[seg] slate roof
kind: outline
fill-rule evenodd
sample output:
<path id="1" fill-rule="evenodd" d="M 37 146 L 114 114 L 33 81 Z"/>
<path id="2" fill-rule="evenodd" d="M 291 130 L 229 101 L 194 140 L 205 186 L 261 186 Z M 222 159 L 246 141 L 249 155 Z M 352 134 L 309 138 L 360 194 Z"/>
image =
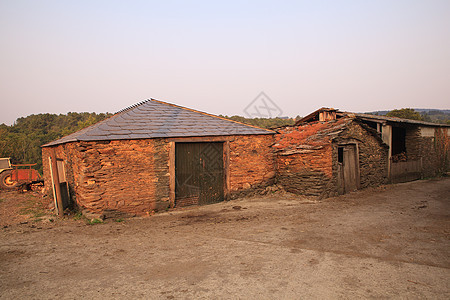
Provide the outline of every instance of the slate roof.
<path id="1" fill-rule="evenodd" d="M 118 112 L 111 117 L 86 128 L 49 143 L 42 147 L 46 147 L 70 142 L 83 141 L 93 141 L 158 138 L 189 137 L 210 136 L 247 135 L 274 134 L 274 131 L 268 130 L 234 121 L 191 109 L 153 99 L 149 99 Z"/>

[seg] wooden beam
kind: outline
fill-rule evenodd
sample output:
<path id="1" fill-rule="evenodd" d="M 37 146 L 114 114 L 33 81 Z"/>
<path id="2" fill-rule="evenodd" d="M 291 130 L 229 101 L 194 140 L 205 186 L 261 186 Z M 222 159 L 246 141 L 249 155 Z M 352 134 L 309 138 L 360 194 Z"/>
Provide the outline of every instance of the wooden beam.
<path id="1" fill-rule="evenodd" d="M 170 142 L 221 142 L 232 141 L 234 140 L 234 136 L 217 136 L 213 137 L 191 137 L 171 138 L 167 138 L 167 141 Z"/>
<path id="2" fill-rule="evenodd" d="M 52 174 L 53 178 L 53 183 L 55 190 L 55 194 L 57 206 L 58 215 L 62 218 L 64 213 L 61 190 L 60 186 L 59 173 L 57 165 L 56 149 L 51 149 L 50 153 L 51 161 Z"/>
<path id="3" fill-rule="evenodd" d="M 175 170 L 175 142 L 169 142 L 170 147 L 169 150 L 169 199 L 170 207 L 174 208 L 175 204 L 175 190 L 176 180 L 175 175 L 176 177 Z"/>

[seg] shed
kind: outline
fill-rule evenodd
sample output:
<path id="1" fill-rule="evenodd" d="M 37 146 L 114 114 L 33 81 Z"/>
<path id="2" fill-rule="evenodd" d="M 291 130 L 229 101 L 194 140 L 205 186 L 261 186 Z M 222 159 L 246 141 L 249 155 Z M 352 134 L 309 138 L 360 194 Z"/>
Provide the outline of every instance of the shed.
<path id="1" fill-rule="evenodd" d="M 445 174 L 449 170 L 450 164 L 450 150 L 449 131 L 450 125 L 446 124 L 438 124 L 429 122 L 392 117 L 358 113 L 337 112 L 337 118 L 344 117 L 351 115 L 363 123 L 375 129 L 380 135 L 385 143 L 389 146 L 388 157 L 388 171 L 389 181 L 394 183 L 398 182 L 402 182 Z"/>
<path id="2" fill-rule="evenodd" d="M 73 203 L 80 208 L 95 213 L 126 213 L 140 215 L 156 210 L 163 210 L 170 207 L 212 203 L 222 201 L 242 192 L 272 184 L 275 176 L 275 168 L 272 149 L 274 131 L 263 129 L 154 99 L 150 99 L 127 108 L 107 119 L 84 129 L 47 144 L 42 147 L 45 187 L 52 187 L 50 167 L 52 152 L 63 165 L 61 168 L 67 181 Z"/>
<path id="3" fill-rule="evenodd" d="M 277 169 L 277 180 L 286 190 L 298 194 L 322 197 L 332 196 L 371 186 L 376 186 L 387 182 L 388 147 L 383 141 L 380 135 L 373 129 L 352 116 L 347 116 L 336 119 L 336 109 L 322 108 L 298 121 L 295 125 L 279 129 L 273 149 L 276 155 Z"/>

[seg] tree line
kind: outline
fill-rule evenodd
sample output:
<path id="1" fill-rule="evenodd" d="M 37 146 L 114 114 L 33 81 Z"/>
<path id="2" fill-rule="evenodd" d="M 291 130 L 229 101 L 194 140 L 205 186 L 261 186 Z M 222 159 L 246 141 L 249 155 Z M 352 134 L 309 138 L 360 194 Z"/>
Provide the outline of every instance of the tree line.
<path id="1" fill-rule="evenodd" d="M 28 164 L 37 163 L 36 169 L 42 173 L 42 163 L 41 146 L 55 140 L 96 123 L 112 115 L 108 113 L 102 113 L 98 114 L 85 112 L 81 113 L 70 112 L 67 114 L 40 114 L 24 117 L 17 119 L 11 127 L 4 124 L 0 124 L 0 157 L 10 157 L 13 164 Z"/>
<path id="2" fill-rule="evenodd" d="M 404 108 L 400 109 L 395 109 L 391 111 L 386 112 L 385 115 L 391 117 L 396 117 L 414 120 L 429 122 L 444 124 L 450 124 L 450 112 L 443 110 L 424 110 L 420 111 L 409 108 Z M 379 114 L 384 115 L 384 112 Z"/>

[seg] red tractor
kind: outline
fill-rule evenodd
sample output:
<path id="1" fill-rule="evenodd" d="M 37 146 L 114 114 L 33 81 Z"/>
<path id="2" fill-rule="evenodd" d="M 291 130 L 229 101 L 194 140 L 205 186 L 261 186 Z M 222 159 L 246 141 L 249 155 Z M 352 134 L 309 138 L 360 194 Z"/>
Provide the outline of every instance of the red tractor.
<path id="1" fill-rule="evenodd" d="M 37 165 L 35 164 L 18 164 L 14 165 L 10 163 L 10 158 L 0 158 L 0 188 L 11 189 L 20 186 L 38 183 L 43 181 L 38 171 L 32 168 L 32 167 Z"/>

